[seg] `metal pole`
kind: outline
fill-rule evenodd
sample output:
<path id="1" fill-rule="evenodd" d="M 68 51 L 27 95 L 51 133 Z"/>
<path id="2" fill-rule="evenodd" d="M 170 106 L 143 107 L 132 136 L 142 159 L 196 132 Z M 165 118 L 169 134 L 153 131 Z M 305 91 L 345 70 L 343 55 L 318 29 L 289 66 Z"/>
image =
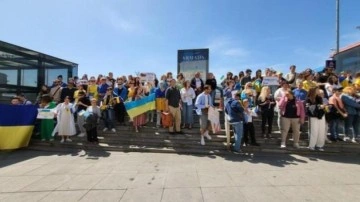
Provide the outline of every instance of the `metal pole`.
<path id="1" fill-rule="evenodd" d="M 340 36 L 340 27 L 339 12 L 340 12 L 339 9 L 340 0 L 336 0 L 336 54 L 339 53 L 339 48 L 340 38 L 339 34 Z"/>

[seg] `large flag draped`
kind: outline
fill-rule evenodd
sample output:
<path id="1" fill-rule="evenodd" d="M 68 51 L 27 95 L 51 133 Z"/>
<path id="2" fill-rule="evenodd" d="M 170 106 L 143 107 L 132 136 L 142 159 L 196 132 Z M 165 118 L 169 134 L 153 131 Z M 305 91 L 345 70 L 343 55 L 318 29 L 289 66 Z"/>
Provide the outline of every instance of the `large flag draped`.
<path id="1" fill-rule="evenodd" d="M 148 96 L 147 96 L 135 101 L 127 102 L 124 103 L 125 107 L 130 118 L 134 118 L 134 117 L 146 112 L 150 110 L 154 110 L 155 108 L 155 94 L 153 93 Z"/>
<path id="2" fill-rule="evenodd" d="M 32 105 L 6 105 L 0 104 L 0 150 L 10 149 L 14 149 L 28 146 L 31 137 L 35 122 L 38 111 L 36 106 Z"/>

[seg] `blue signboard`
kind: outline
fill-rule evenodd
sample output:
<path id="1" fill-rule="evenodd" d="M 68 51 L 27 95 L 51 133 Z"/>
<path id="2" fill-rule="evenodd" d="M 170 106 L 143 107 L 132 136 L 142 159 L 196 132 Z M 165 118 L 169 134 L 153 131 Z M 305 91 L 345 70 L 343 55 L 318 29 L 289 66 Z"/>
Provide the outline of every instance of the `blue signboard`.
<path id="1" fill-rule="evenodd" d="M 184 76 L 186 80 L 191 80 L 194 76 L 196 72 L 200 72 L 201 77 L 205 83 L 206 79 L 206 76 L 208 72 L 209 68 L 209 49 L 190 49 L 188 50 L 178 50 L 178 73 L 181 72 Z"/>

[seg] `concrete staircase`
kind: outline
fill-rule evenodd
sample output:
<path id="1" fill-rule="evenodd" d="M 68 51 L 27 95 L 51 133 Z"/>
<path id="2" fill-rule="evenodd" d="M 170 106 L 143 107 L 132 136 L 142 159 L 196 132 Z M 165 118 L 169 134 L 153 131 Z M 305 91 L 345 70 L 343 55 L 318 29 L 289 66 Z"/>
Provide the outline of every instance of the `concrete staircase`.
<path id="1" fill-rule="evenodd" d="M 169 134 L 167 129 L 163 128 L 156 128 L 154 123 L 149 123 L 145 126 L 139 129 L 139 134 L 135 132 L 132 126 L 116 126 L 116 133 L 109 131 L 103 133 L 101 125 L 98 132 L 100 145 L 98 145 L 86 142 L 86 137 L 80 137 L 74 136 L 71 138 L 73 142 L 60 143 L 58 136 L 53 142 L 41 142 L 38 137 L 34 136 L 28 148 L 35 150 L 58 151 L 94 150 L 113 151 L 136 152 L 152 152 L 167 153 L 217 155 L 231 154 L 227 147 L 225 131 L 223 130 L 216 134 L 211 135 L 213 140 L 206 140 L 206 146 L 200 145 L 199 125 L 197 116 L 194 114 L 196 121 L 191 130 L 187 129 L 183 129 L 184 134 L 177 134 L 175 135 Z M 287 143 L 288 147 L 284 149 L 280 149 L 280 140 L 281 136 L 274 118 L 272 138 L 264 139 L 261 133 L 261 120 L 255 117 L 254 122 L 257 141 L 261 146 L 246 146 L 241 149 L 246 153 L 273 153 L 296 154 L 343 154 L 360 154 L 360 144 L 345 142 L 327 143 L 324 152 L 310 151 L 306 148 L 308 144 L 308 133 L 301 134 L 300 141 L 301 149 L 296 149 L 292 147 L 291 134 Z M 223 123 L 223 118 L 220 119 Z"/>

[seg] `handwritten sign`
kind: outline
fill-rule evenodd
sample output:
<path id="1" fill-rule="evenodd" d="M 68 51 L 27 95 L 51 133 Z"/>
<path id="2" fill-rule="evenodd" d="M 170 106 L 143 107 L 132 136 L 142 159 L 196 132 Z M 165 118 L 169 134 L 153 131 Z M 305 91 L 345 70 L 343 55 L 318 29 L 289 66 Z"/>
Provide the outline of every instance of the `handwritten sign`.
<path id="1" fill-rule="evenodd" d="M 38 109 L 38 112 L 37 119 L 54 119 L 54 111 L 51 109 Z"/>
<path id="2" fill-rule="evenodd" d="M 262 85 L 265 86 L 279 85 L 278 77 L 263 77 Z"/>

